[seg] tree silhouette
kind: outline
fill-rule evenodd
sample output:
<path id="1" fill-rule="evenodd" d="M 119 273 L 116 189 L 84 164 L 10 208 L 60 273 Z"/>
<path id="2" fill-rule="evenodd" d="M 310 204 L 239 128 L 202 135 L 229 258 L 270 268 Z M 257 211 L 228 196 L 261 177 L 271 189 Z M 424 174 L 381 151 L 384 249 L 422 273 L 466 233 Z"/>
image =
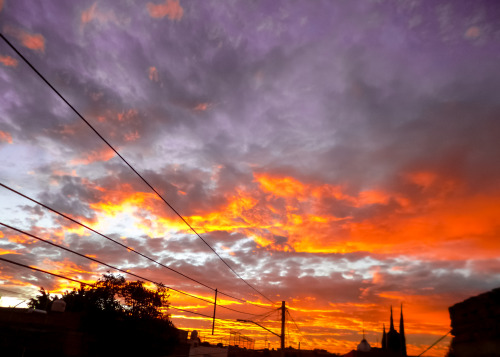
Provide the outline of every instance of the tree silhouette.
<path id="1" fill-rule="evenodd" d="M 79 289 L 64 292 L 61 298 L 66 302 L 66 311 L 95 313 L 100 312 L 113 315 L 135 319 L 165 319 L 169 317 L 163 312 L 168 306 L 168 290 L 161 284 L 157 285 L 154 290 L 147 288 L 143 281 L 135 281 L 127 282 L 123 276 L 119 275 L 108 274 L 103 275 L 97 282 L 90 287 L 81 286 Z M 43 289 L 45 288 L 40 288 L 40 294 L 34 298 L 30 299 L 29 306 L 38 309 L 49 310 L 52 303 L 58 296 L 52 296 Z"/>
<path id="2" fill-rule="evenodd" d="M 66 302 L 66 311 L 81 314 L 81 322 L 78 330 L 84 334 L 86 352 L 81 354 L 87 356 L 136 356 L 140 355 L 155 356 L 167 356 L 178 342 L 177 331 L 165 312 L 168 305 L 168 289 L 161 284 L 149 289 L 143 281 L 135 281 L 127 282 L 123 276 L 108 273 L 103 275 L 98 281 L 91 286 L 82 286 L 78 289 L 64 292 L 60 298 Z M 30 307 L 49 311 L 52 303 L 58 296 L 52 296 L 40 287 L 40 294 L 29 300 Z"/>

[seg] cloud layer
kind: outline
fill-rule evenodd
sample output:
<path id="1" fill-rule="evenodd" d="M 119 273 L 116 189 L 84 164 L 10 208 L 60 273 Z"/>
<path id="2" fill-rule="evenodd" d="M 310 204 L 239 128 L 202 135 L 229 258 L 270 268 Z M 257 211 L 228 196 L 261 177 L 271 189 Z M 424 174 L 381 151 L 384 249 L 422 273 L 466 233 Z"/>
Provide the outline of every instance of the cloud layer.
<path id="1" fill-rule="evenodd" d="M 98 130 L 244 279 L 273 301 L 285 300 L 305 339 L 291 325 L 291 344 L 347 352 L 358 344 L 363 325 L 370 343 L 377 346 L 390 306 L 403 304 L 409 354 L 420 352 L 449 329 L 447 307 L 467 297 L 500 285 L 499 255 L 500 171 L 498 164 L 500 128 L 498 19 L 500 9 L 489 2 L 423 1 L 382 2 L 276 1 L 233 2 L 172 0 L 119 4 L 97 1 L 0 1 L 1 31 L 65 97 Z M 1 182 L 209 286 L 262 305 L 269 302 L 236 277 L 180 219 L 33 72 L 3 41 L 0 45 L 0 146 Z M 210 299 L 213 292 L 114 244 L 0 186 L 0 221 L 174 288 Z M 0 229 L 0 254 L 6 258 L 90 282 L 110 269 L 64 252 L 4 227 Z M 58 293 L 74 284 L 2 263 L 0 278 L 6 289 L 32 294 L 41 286 Z M 235 328 L 265 344 L 265 333 L 233 321 L 246 315 L 220 308 L 220 338 Z M 208 332 L 211 320 L 171 309 L 175 325 Z M 172 292 L 172 305 L 210 315 L 212 305 Z M 221 304 L 247 313 L 264 314 L 266 309 L 222 297 Z M 278 316 L 270 316 L 269 327 L 279 328 Z M 444 355 L 447 345 L 442 343 L 434 353 Z"/>

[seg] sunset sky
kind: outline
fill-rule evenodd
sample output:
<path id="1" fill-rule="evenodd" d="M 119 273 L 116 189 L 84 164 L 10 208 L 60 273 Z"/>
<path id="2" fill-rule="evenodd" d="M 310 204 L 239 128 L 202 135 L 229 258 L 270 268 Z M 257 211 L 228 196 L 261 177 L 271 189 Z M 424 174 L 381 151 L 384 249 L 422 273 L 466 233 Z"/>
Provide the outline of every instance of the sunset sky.
<path id="1" fill-rule="evenodd" d="M 364 330 L 370 345 L 379 347 L 383 323 L 388 327 L 390 306 L 394 307 L 397 328 L 402 303 L 409 354 L 418 354 L 451 329 L 447 307 L 500 285 L 500 6 L 494 1 L 315 1 L 173 0 L 131 1 L 0 0 L 0 31 L 120 153 L 171 204 L 242 278 L 273 301 L 274 305 L 246 285 L 203 243 L 43 81 L 0 38 L 0 182 L 61 212 L 209 286 L 257 304 L 253 305 L 219 295 L 221 305 L 253 314 L 265 314 L 285 300 L 299 331 L 291 322 L 287 345 L 346 353 L 357 346 Z M 214 292 L 138 256 L 0 186 L 0 222 L 63 245 L 117 267 L 210 300 Z M 90 282 L 111 269 L 55 248 L 0 225 L 0 257 Z M 79 285 L 0 261 L 0 303 L 7 307 L 34 295 L 41 286 L 55 294 Z M 256 348 L 280 346 L 278 339 L 260 328 L 234 320 L 259 318 L 218 307 L 216 329 L 217 338 L 227 338 L 231 329 L 256 339 Z M 170 308 L 174 325 L 210 336 L 211 319 Z M 206 315 L 212 315 L 213 305 L 172 292 L 171 305 Z M 449 338 L 425 355 L 445 356 Z M 276 312 L 262 324 L 280 332 Z"/>

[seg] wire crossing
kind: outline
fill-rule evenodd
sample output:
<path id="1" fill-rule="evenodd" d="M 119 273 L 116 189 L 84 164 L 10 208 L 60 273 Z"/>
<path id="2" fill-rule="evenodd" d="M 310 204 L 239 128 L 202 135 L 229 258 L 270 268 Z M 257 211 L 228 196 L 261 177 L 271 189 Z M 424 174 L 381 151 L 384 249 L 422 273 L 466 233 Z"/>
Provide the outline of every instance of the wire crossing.
<path id="1" fill-rule="evenodd" d="M 250 284 L 237 273 L 215 250 L 189 223 L 143 176 L 105 139 L 65 98 L 59 92 L 24 56 L 20 53 L 16 47 L 7 40 L 4 35 L 0 33 L 0 36 L 33 71 L 69 106 L 78 117 L 83 120 L 93 132 L 126 164 L 150 189 L 175 213 L 190 229 L 222 262 L 241 280 L 248 286 L 260 295 L 273 304 L 274 302 Z"/>
<path id="2" fill-rule="evenodd" d="M 71 278 L 58 274 L 53 273 L 39 268 L 27 265 L 20 263 L 7 259 L 0 257 L 0 261 L 3 261 L 12 264 L 30 269 L 34 271 L 36 271 L 51 275 L 57 277 L 71 281 L 76 282 L 80 284 L 88 286 L 92 286 L 92 284 L 86 283 L 76 279 Z"/>
<path id="3" fill-rule="evenodd" d="M 59 274 L 53 273 L 49 271 L 32 266 L 13 261 L 2 257 L 0 257 L 0 261 L 3 261 L 15 265 L 19 266 L 35 271 L 40 272 L 60 278 L 78 283 L 82 285 L 88 286 L 92 286 L 94 284 L 90 284 L 77 279 L 72 278 Z M 176 307 L 169 305 L 168 308 L 172 308 L 181 311 L 198 315 L 212 319 L 212 316 L 207 315 L 200 313 Z M 223 321 L 237 322 L 237 320 L 225 319 L 216 318 L 216 320 Z"/>
<path id="4" fill-rule="evenodd" d="M 215 302 L 209 300 L 186 292 L 178 289 L 173 288 L 139 275 L 123 269 L 114 266 L 97 259 L 80 253 L 73 250 L 60 245 L 39 237 L 35 235 L 9 225 L 2 222 L 0 222 L 0 226 L 1 225 L 8 228 L 50 245 L 66 251 L 86 259 L 123 273 L 154 284 L 158 286 L 163 286 L 168 289 L 193 298 L 212 304 Z M 219 307 L 239 313 L 250 315 L 258 315 L 242 311 L 227 307 L 223 305 L 219 305 Z"/>
<path id="5" fill-rule="evenodd" d="M 183 277 L 214 291 L 215 289 L 168 266 L 116 240 L 95 230 L 88 226 L 59 211 L 36 200 L 4 184 L 0 182 L 0 186 L 35 203 L 54 213 L 55 213 L 74 223 L 79 225 L 96 234 L 116 244 L 157 264 Z M 233 295 L 219 291 L 219 293 L 226 296 L 241 302 L 247 303 L 263 308 L 267 309 L 269 308 L 254 303 L 247 300 L 235 297 Z"/>

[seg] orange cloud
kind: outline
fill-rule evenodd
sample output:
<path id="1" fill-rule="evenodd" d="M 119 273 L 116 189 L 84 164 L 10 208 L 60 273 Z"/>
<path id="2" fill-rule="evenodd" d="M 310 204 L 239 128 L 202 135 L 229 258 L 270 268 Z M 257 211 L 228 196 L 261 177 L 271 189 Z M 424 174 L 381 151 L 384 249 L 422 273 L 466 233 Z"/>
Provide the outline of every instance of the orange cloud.
<path id="1" fill-rule="evenodd" d="M 184 10 L 180 5 L 179 0 L 167 0 L 162 4 L 156 4 L 149 2 L 147 4 L 147 9 L 151 17 L 156 18 L 162 18 L 166 16 L 171 20 L 179 20 L 182 18 Z"/>
<path id="2" fill-rule="evenodd" d="M 21 254 L 15 251 L 7 250 L 0 248 L 0 255 L 15 254 Z M 0 235 L 1 238 L 4 235 Z"/>
<path id="3" fill-rule="evenodd" d="M 299 182 L 296 178 L 255 174 L 255 180 L 259 186 L 238 189 L 235 193 L 226 196 L 226 202 L 211 210 L 183 216 L 200 233 L 218 231 L 239 232 L 255 240 L 259 245 L 277 250 L 318 253 L 345 253 L 361 251 L 389 254 L 404 254 L 423 258 L 444 259 L 481 258 L 496 257 L 500 251 L 500 241 L 491 238 L 497 235 L 497 219 L 500 214 L 500 192 L 470 196 L 453 192 L 455 196 L 443 197 L 434 194 L 418 202 L 413 198 L 397 193 L 380 190 L 365 190 L 356 195 L 345 194 L 340 186 Z M 152 193 L 135 192 L 125 185 L 116 191 L 103 192 L 101 202 L 93 204 L 92 208 L 105 214 L 99 220 L 108 220 L 120 214 L 125 214 L 133 219 L 135 226 L 150 236 L 159 237 L 171 232 L 189 232 L 188 227 L 166 210 L 157 197 Z M 337 216 L 333 211 L 337 205 L 350 214 Z M 426 178 L 434 176 L 425 174 L 420 182 L 439 184 Z M 442 190 L 448 190 L 444 182 Z"/>
<path id="4" fill-rule="evenodd" d="M 255 176 L 256 181 L 259 183 L 264 191 L 272 192 L 273 195 L 284 197 L 298 197 L 303 196 L 305 190 L 305 186 L 297 180 L 293 178 L 287 177 L 273 177 L 261 174 Z"/>
<path id="5" fill-rule="evenodd" d="M 33 34 L 28 32 L 21 29 L 14 28 L 10 26 L 5 26 L 4 29 L 5 33 L 11 35 L 21 42 L 23 46 L 32 50 L 44 52 L 45 48 L 45 41 L 44 37 L 40 34 Z"/>
<path id="6" fill-rule="evenodd" d="M 12 137 L 9 133 L 2 131 L 0 131 L 0 142 L 5 142 L 10 144 L 14 141 L 12 141 Z"/>
<path id="7" fill-rule="evenodd" d="M 361 206 L 365 205 L 376 204 L 386 204 L 389 200 L 392 197 L 387 193 L 382 191 L 374 190 L 369 190 L 365 191 L 361 191 L 359 194 L 359 201 L 358 201 Z"/>
<path id="8" fill-rule="evenodd" d="M 109 191 L 103 191 L 103 195 L 101 198 L 101 202 L 91 204 L 90 207 L 95 210 L 102 212 L 110 216 L 114 216 L 118 213 L 125 212 L 132 213 L 137 209 L 139 209 L 144 206 L 149 206 L 154 201 L 160 200 L 154 193 L 135 192 L 130 185 L 125 184 L 120 186 L 117 190 Z"/>
<path id="9" fill-rule="evenodd" d="M 85 154 L 79 158 L 71 160 L 71 165 L 87 165 L 94 162 L 105 161 L 109 160 L 115 156 L 115 152 L 111 149 L 107 147 L 102 148 L 104 149 L 97 150 L 97 149 Z"/>
<path id="10" fill-rule="evenodd" d="M 27 245 L 28 245 L 36 243 L 37 242 L 33 239 L 25 235 L 21 234 L 9 234 L 5 237 L 11 242 L 16 243 Z"/>
<path id="11" fill-rule="evenodd" d="M 16 67 L 18 63 L 19 62 L 15 59 L 9 56 L 6 56 L 0 55 L 0 63 L 1 63 L 5 66 Z"/>

